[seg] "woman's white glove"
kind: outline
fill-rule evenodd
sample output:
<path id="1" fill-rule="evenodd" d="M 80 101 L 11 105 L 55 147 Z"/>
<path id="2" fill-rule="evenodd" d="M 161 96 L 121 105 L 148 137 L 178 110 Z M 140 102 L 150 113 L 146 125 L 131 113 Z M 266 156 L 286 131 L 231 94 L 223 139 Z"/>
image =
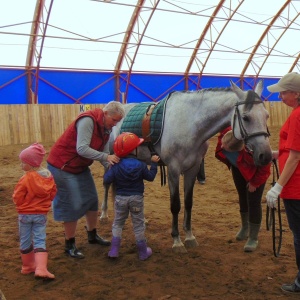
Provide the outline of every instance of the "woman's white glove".
<path id="1" fill-rule="evenodd" d="M 278 197 L 279 196 L 281 192 L 283 187 L 280 184 L 276 183 L 275 184 L 267 193 L 266 195 L 267 203 L 267 204 L 269 208 L 275 208 L 277 207 Z"/>
<path id="2" fill-rule="evenodd" d="M 272 158 L 276 160 L 277 160 L 279 155 L 279 151 L 278 150 L 276 151 L 272 151 Z"/>

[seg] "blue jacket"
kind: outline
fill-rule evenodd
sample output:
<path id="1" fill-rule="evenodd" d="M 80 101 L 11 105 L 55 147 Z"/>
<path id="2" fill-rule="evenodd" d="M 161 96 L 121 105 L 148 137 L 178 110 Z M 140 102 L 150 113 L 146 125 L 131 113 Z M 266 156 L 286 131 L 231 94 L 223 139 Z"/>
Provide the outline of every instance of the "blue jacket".
<path id="1" fill-rule="evenodd" d="M 145 162 L 139 161 L 138 159 L 128 156 L 129 157 L 122 158 L 119 163 L 112 166 L 104 175 L 104 183 L 107 184 L 115 183 L 116 187 L 116 194 L 124 196 L 137 195 L 143 195 L 144 191 L 144 184 L 143 180 L 152 181 L 154 180 L 157 173 L 157 163 L 151 162 L 150 171 Z"/>

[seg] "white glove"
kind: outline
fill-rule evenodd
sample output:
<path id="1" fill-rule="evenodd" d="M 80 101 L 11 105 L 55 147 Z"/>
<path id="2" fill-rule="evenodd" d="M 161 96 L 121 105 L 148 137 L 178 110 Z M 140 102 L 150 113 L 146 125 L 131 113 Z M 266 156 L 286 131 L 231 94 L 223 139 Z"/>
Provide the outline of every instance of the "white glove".
<path id="1" fill-rule="evenodd" d="M 272 158 L 276 160 L 278 160 L 279 152 L 277 151 L 272 151 Z"/>
<path id="2" fill-rule="evenodd" d="M 278 197 L 279 196 L 281 192 L 283 187 L 280 184 L 276 183 L 275 184 L 267 193 L 266 195 L 267 203 L 267 204 L 269 208 L 275 208 L 277 207 Z"/>

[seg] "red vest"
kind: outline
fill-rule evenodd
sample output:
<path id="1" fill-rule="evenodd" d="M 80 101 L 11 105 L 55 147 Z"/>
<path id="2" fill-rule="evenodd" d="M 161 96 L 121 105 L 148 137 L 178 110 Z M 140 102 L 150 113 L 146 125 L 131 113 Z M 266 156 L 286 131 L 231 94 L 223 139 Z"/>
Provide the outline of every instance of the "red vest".
<path id="1" fill-rule="evenodd" d="M 271 163 L 265 166 L 255 166 L 253 158 L 251 154 L 243 148 L 239 153 L 237 160 L 237 167 L 242 175 L 246 181 L 251 183 L 253 186 L 258 187 L 267 181 L 267 180 L 270 175 L 270 171 Z M 215 153 L 215 157 L 219 160 L 227 165 L 230 170 L 231 164 L 223 153 L 221 148 L 222 142 L 221 142 L 223 137 L 232 127 L 228 127 L 218 135 L 218 143 L 216 147 Z"/>
<path id="2" fill-rule="evenodd" d="M 83 113 L 78 116 L 69 126 L 62 135 L 56 142 L 51 149 L 48 157 L 47 162 L 55 167 L 74 174 L 80 173 L 87 169 L 93 162 L 93 160 L 83 157 L 78 154 L 76 149 L 77 137 L 77 131 L 76 124 L 79 119 L 87 116 L 92 118 L 94 122 L 94 128 L 91 140 L 90 147 L 95 150 L 99 151 L 103 151 L 104 147 L 107 142 L 109 138 L 109 134 L 105 133 L 105 130 L 103 122 L 104 112 L 100 109 L 95 109 Z"/>

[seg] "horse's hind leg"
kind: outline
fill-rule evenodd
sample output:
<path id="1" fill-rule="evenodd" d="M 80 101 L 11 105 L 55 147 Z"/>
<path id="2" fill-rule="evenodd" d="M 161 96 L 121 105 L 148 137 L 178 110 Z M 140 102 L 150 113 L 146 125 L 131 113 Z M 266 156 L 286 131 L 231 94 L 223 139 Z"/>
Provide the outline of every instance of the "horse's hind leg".
<path id="1" fill-rule="evenodd" d="M 192 178 L 184 174 L 184 198 L 185 196 L 184 203 L 185 207 L 184 214 L 184 221 L 183 228 L 186 234 L 186 238 L 184 243 L 187 248 L 197 247 L 198 243 L 195 237 L 192 232 L 191 223 L 191 218 L 193 203 L 193 193 L 195 178 L 192 176 L 194 179 L 190 179 Z"/>

